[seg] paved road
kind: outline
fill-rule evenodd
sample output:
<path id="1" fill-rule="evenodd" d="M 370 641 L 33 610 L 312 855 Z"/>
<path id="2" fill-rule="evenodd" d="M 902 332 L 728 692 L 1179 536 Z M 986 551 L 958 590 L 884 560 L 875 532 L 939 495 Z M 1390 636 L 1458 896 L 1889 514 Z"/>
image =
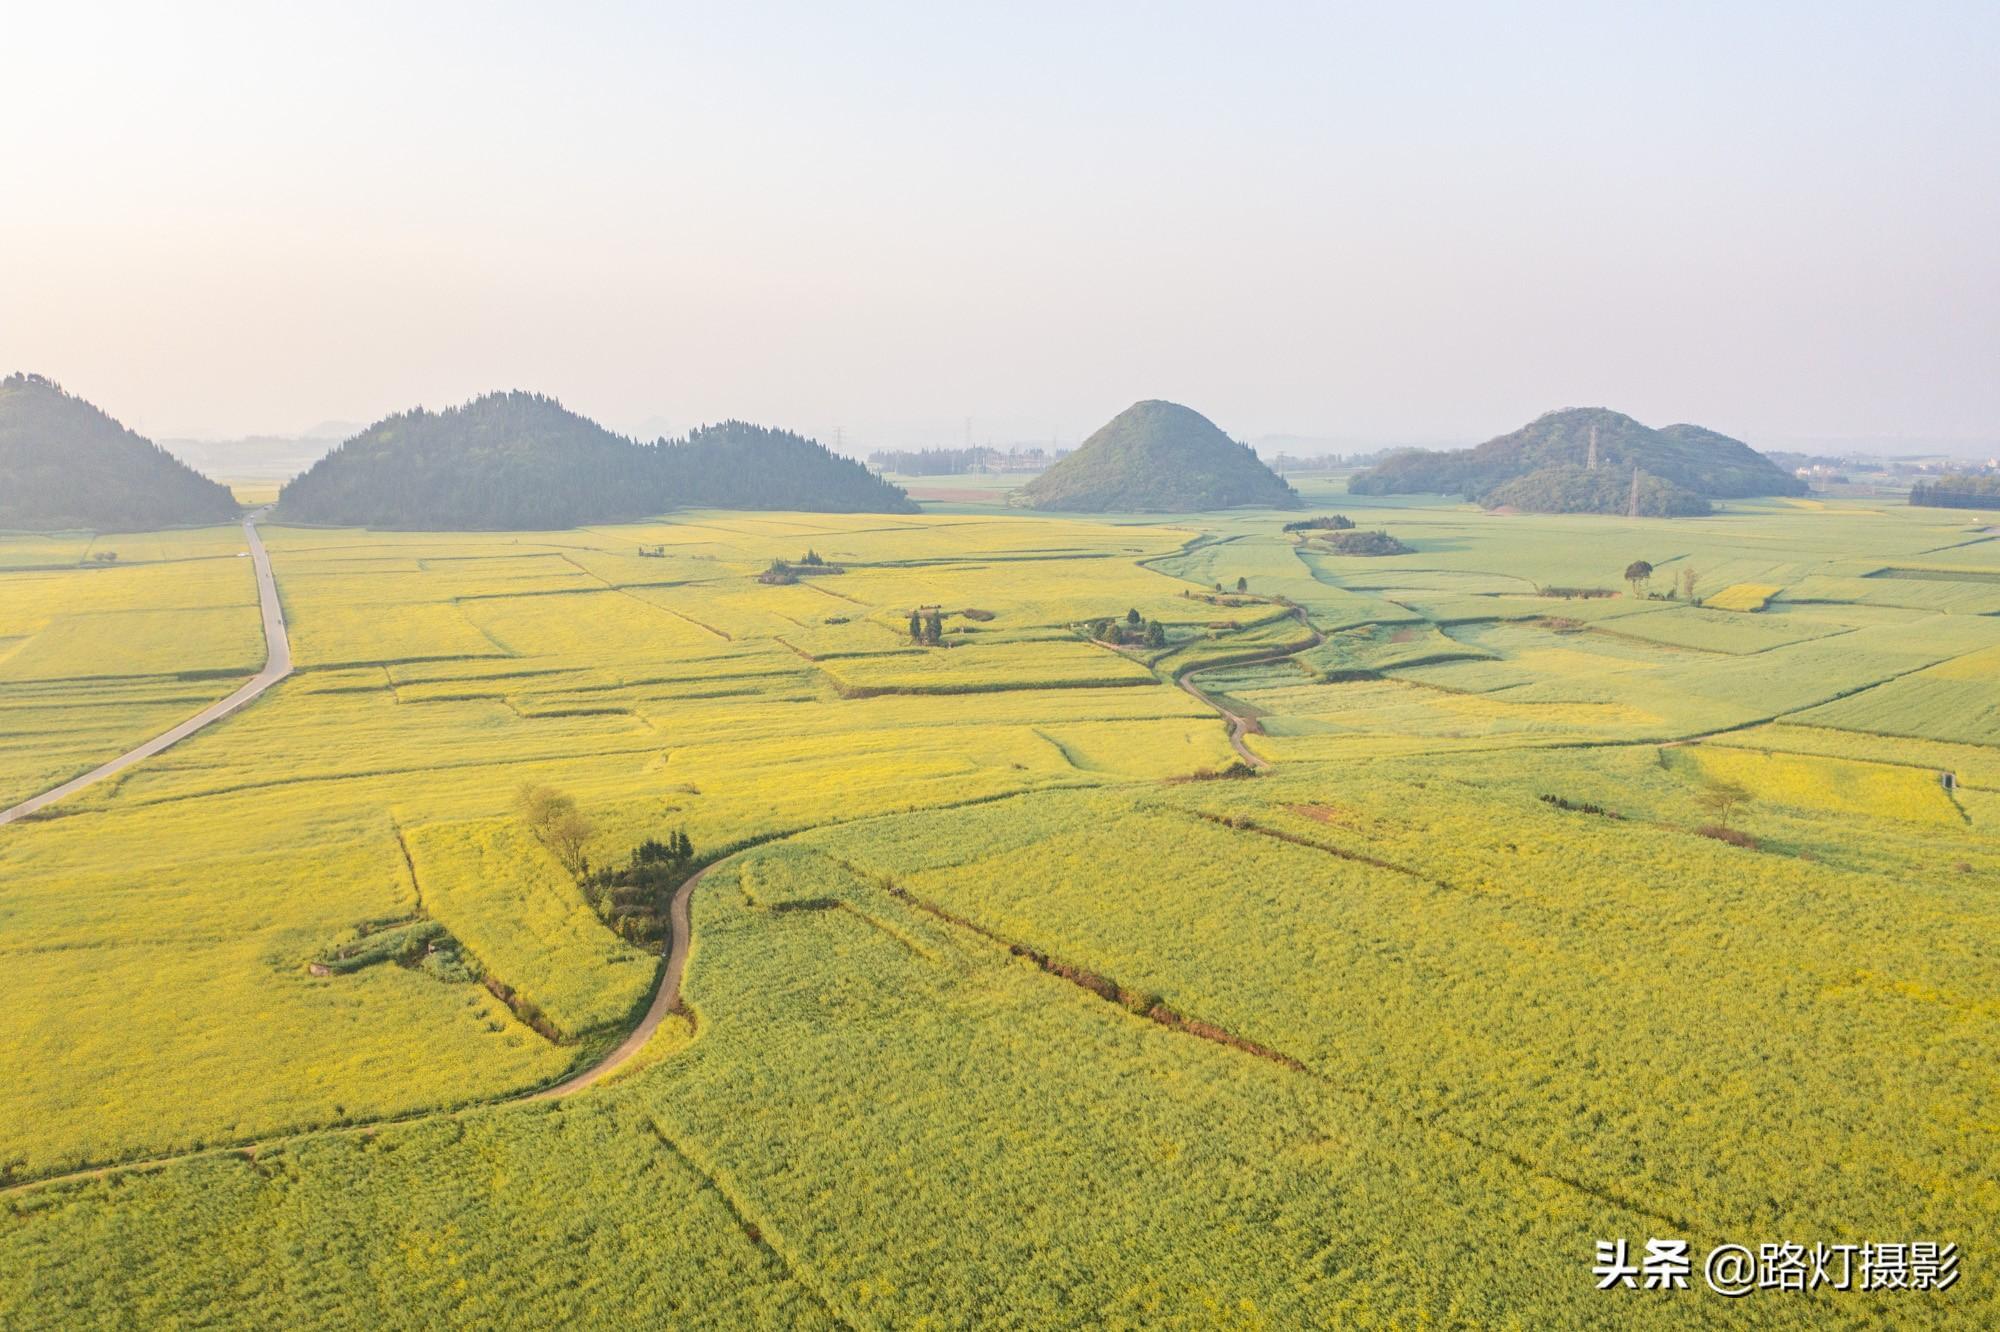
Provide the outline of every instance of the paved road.
<path id="1" fill-rule="evenodd" d="M 8 824 L 38 811 L 161 752 L 190 735 L 235 712 L 291 673 L 292 663 L 289 642 L 270 561 L 254 525 L 262 515 L 261 510 L 244 518 L 243 527 L 255 568 L 260 608 L 267 647 L 267 660 L 263 669 L 235 692 L 160 735 L 86 773 L 0 813 L 0 825 Z"/>

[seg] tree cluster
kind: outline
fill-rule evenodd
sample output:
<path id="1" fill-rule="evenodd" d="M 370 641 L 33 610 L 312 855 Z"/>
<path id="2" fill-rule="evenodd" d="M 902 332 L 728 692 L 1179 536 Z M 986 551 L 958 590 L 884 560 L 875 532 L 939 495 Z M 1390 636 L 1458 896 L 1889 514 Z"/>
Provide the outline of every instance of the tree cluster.
<path id="1" fill-rule="evenodd" d="M 1165 628 L 1158 620 L 1145 620 L 1136 608 L 1129 608 L 1123 618 L 1104 617 L 1088 622 L 1086 629 L 1093 640 L 1113 646 L 1141 646 L 1153 650 L 1165 648 L 1168 644 Z"/>
<path id="2" fill-rule="evenodd" d="M 868 455 L 868 463 L 879 470 L 910 476 L 932 476 L 965 474 L 981 464 L 987 451 L 983 448 L 943 448 L 914 450 L 880 450 Z"/>
<path id="3" fill-rule="evenodd" d="M 583 876 L 579 882 L 586 900 L 608 927 L 628 941 L 640 945 L 657 945 L 667 937 L 670 928 L 669 911 L 672 897 L 696 867 L 696 851 L 685 829 L 676 829 L 663 840 L 648 837 L 630 852 L 624 866 L 602 868 Z"/>
<path id="4" fill-rule="evenodd" d="M 1412 553 L 1413 549 L 1384 531 L 1337 530 L 1320 539 L 1326 548 L 1337 554 L 1359 556 L 1392 556 Z"/>
<path id="5" fill-rule="evenodd" d="M 1330 514 L 1284 524 L 1282 530 L 1287 533 L 1324 530 L 1350 530 L 1356 525 L 1343 514 Z"/>
<path id="6" fill-rule="evenodd" d="M 2000 473 L 1944 475 L 1934 480 L 1922 480 L 1912 484 L 1908 502 L 1915 506 L 1984 509 L 2000 508 Z"/>
<path id="7" fill-rule="evenodd" d="M 908 628 L 912 644 L 928 646 L 941 646 L 943 633 L 941 608 L 934 607 L 913 609 L 910 613 Z"/>

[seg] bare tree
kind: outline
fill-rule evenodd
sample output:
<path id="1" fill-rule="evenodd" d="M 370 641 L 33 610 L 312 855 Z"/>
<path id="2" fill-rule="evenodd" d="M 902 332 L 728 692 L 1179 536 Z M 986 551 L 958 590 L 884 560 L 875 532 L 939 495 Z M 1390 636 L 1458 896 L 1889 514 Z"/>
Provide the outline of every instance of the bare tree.
<path id="1" fill-rule="evenodd" d="M 1718 825 L 1726 828 L 1735 812 L 1752 799 L 1751 793 L 1742 786 L 1727 782 L 1717 782 L 1711 784 L 1697 796 L 1697 803 L 1715 818 Z"/>

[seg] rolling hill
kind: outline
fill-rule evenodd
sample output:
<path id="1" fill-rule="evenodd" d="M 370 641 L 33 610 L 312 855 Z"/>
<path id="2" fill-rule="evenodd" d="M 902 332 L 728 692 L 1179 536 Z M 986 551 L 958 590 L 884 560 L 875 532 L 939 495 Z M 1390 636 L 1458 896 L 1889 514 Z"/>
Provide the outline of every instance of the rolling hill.
<path id="1" fill-rule="evenodd" d="M 827 512 L 915 513 L 920 510 L 901 488 L 883 480 L 857 462 L 837 455 L 817 442 L 794 433 L 731 420 L 697 429 L 678 440 L 661 440 L 655 445 L 657 469 L 667 496 L 681 504 L 734 509 L 782 509 Z"/>
<path id="2" fill-rule="evenodd" d="M 1505 506 L 1540 512 L 1627 512 L 1636 469 L 1642 514 L 1673 516 L 1707 513 L 1711 499 L 1804 494 L 1806 485 L 1740 441 L 1696 425 L 1678 424 L 1656 430 L 1620 413 L 1598 407 L 1551 412 L 1517 430 L 1467 450 L 1401 452 L 1351 479 L 1349 489 L 1356 494 L 1440 493 L 1465 495 L 1491 508 Z"/>
<path id="3" fill-rule="evenodd" d="M 1298 496 L 1245 445 L 1234 441 L 1198 412 L 1170 401 L 1146 400 L 1127 408 L 1088 438 L 1078 449 L 1022 488 L 1020 498 L 1030 508 L 1079 512 L 1142 511 L 1188 512 L 1250 505 L 1289 508 L 1299 505 Z"/>
<path id="4" fill-rule="evenodd" d="M 489 394 L 462 406 L 435 413 L 420 408 L 378 421 L 289 483 L 280 495 L 280 515 L 292 521 L 410 529 L 550 529 L 641 518 L 679 507 L 911 512 L 915 507 L 901 491 L 803 437 L 736 422 L 700 429 L 682 440 L 640 445 L 541 395 L 517 391 Z"/>
<path id="5" fill-rule="evenodd" d="M 39 530 L 81 529 L 130 531 L 233 521 L 241 510 L 228 488 L 195 472 L 166 451 L 43 376 L 16 373 L 0 381 L 0 528 Z"/>

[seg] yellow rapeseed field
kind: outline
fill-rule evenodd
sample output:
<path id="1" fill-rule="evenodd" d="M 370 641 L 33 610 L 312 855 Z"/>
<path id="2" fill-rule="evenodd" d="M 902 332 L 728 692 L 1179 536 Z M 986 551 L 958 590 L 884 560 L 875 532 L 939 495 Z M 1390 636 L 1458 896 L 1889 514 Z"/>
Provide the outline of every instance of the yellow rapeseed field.
<path id="1" fill-rule="evenodd" d="M 1952 1240 L 1969 1255 L 1951 1318 L 2000 1320 L 2000 1283 L 1972 1258 L 2000 1243 L 1991 898 L 2000 877 L 2000 560 L 1933 513 L 1861 502 L 1738 504 L 1706 520 L 1485 515 L 1454 504 L 1348 496 L 1313 481 L 1311 499 L 1412 550 L 1382 559 L 1305 548 L 1268 512 L 1089 521 L 992 511 L 904 516 L 697 513 L 547 534 L 266 529 L 300 670 L 240 714 L 0 835 L 0 1063 L 29 1075 L 0 1080 L 0 1324 L 190 1323 L 219 1296 L 259 1324 L 343 1317 L 470 1326 L 627 1320 L 675 1326 L 959 1326 L 1002 1309 L 1026 1326 L 1567 1326 L 1602 1321 L 1587 1263 L 1597 1238 Z M 0 801 L 45 789 L 221 696 L 263 657 L 238 531 L 0 539 Z M 684 1013 L 612 1082 L 555 1104 L 518 1101 L 600 1057 L 650 998 L 659 957 L 620 934 L 516 796 L 527 786 L 573 801 L 576 864 L 623 867 L 644 841 L 689 837 L 698 863 L 736 853 L 696 891 Z M 1899 1325 L 1896 1295 L 1759 1304 L 1769 1326 Z M 1623 596 L 1623 568 L 1643 557 L 1664 583 L 1689 568 L 1704 605 Z M 1166 646 L 1092 642 L 1090 625 L 1133 612 Z M 1243 764 L 1217 711 L 1177 685 L 1185 672 L 1245 723 Z M 811 550 L 838 570 L 771 584 L 758 575 Z M 66 1171 L 156 1157 L 160 1170 L 39 1184 Z M 1661 1326 L 1697 1326 L 1713 1306 L 1661 1303 Z M 912 639 L 911 613 L 937 610 L 941 642 Z M 1444 1278 L 1490 1255 L 1479 1284 Z"/>

